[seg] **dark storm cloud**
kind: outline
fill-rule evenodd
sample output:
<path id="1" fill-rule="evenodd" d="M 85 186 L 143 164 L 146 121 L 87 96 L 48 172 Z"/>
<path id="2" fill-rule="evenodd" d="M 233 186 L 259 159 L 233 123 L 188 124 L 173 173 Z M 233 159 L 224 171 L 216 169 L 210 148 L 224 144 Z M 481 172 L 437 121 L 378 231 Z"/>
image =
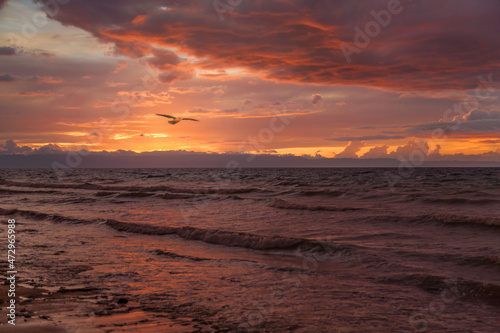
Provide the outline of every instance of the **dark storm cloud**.
<path id="1" fill-rule="evenodd" d="M 404 136 L 400 137 L 398 135 L 415 136 L 421 137 L 432 136 L 440 137 L 444 134 L 453 134 L 459 136 L 472 136 L 484 134 L 500 134 L 500 110 L 492 110 L 488 111 L 478 110 L 473 110 L 463 115 L 453 116 L 447 115 L 446 119 L 442 119 L 438 121 L 411 125 L 395 126 L 392 128 L 406 128 L 405 130 L 397 131 L 385 131 L 381 133 L 394 134 L 400 134 L 393 136 L 377 135 L 372 137 L 373 139 L 380 138 L 404 138 Z M 344 138 L 332 138 L 327 140 L 339 141 L 358 140 L 370 140 L 371 137 L 346 137 Z M 372 129 L 378 127 L 365 127 L 365 129 Z M 488 143 L 484 141 L 482 143 Z"/>
<path id="2" fill-rule="evenodd" d="M 500 111 L 496 110 L 488 111 L 474 110 L 461 117 L 456 117 L 451 121 L 442 121 L 416 125 L 409 128 L 404 132 L 414 134 L 421 134 L 439 131 L 443 133 L 500 133 Z"/>
<path id="3" fill-rule="evenodd" d="M 18 80 L 15 78 L 17 77 L 12 76 L 11 74 L 5 73 L 4 74 L 0 74 L 0 82 L 10 82 Z"/>
<path id="4" fill-rule="evenodd" d="M 1 46 L 0 49 L 0 56 L 5 55 L 15 55 L 16 53 L 16 52 L 15 48 L 6 46 Z"/>
<path id="5" fill-rule="evenodd" d="M 157 46 L 172 47 L 185 54 L 202 59 L 196 66 L 207 69 L 241 67 L 257 72 L 263 77 L 274 80 L 318 84 L 350 84 L 415 89 L 419 90 L 440 88 L 459 89 L 475 87 L 477 75 L 497 70 L 500 56 L 500 38 L 498 34 L 500 27 L 500 3 L 495 0 L 474 1 L 458 0 L 400 2 L 400 14 L 392 15 L 390 22 L 358 53 L 352 54 L 352 63 L 348 63 L 342 51 L 342 45 L 352 44 L 356 35 L 355 27 L 365 30 L 366 24 L 375 20 L 371 12 L 380 13 L 388 8 L 388 2 L 380 0 L 366 2 L 347 0 L 335 1 L 276 0 L 260 1 L 246 1 L 226 12 L 217 12 L 211 1 L 170 1 L 166 0 L 132 1 L 73 0 L 60 8 L 54 18 L 64 24 L 77 26 L 90 32 L 102 40 L 115 43 L 116 52 L 135 57 L 153 54 L 152 65 L 158 68 L 177 66 L 175 55 L 154 55 Z M 190 77 L 184 68 L 181 72 L 166 73 L 162 78 L 163 83 Z"/>
<path id="6" fill-rule="evenodd" d="M 183 60 L 173 52 L 164 50 L 156 49 L 152 50 L 153 57 L 149 58 L 147 61 L 150 65 L 157 68 L 161 70 L 169 70 L 173 68 Z"/>
<path id="7" fill-rule="evenodd" d="M 3 154 L 25 154 L 30 153 L 34 150 L 33 149 L 27 146 L 19 146 L 12 140 L 7 140 L 5 144 L 3 145 L 0 144 L 0 155 Z"/>

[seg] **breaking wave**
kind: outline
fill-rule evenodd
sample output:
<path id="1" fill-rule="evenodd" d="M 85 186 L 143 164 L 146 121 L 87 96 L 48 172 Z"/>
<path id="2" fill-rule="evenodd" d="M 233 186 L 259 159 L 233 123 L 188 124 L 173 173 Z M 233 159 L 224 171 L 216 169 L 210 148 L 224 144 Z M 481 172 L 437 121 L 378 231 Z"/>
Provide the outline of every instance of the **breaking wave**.
<path id="1" fill-rule="evenodd" d="M 20 210 L 16 209 L 8 209 L 0 208 L 0 215 L 10 216 L 11 215 L 15 215 L 38 220 L 47 220 L 56 223 L 62 223 L 85 224 L 89 224 L 98 222 L 103 220 L 95 219 L 82 219 L 64 216 L 59 214 L 52 214 L 33 211 Z"/>
<path id="2" fill-rule="evenodd" d="M 239 247 L 260 250 L 295 250 L 328 253 L 335 253 L 341 251 L 348 251 L 351 247 L 330 243 L 324 243 L 317 241 L 306 239 L 276 236 L 258 235 L 247 233 L 224 231 L 213 229 L 205 229 L 190 227 L 171 227 L 167 226 L 163 227 L 155 226 L 144 224 L 118 221 L 110 219 L 106 221 L 106 225 L 118 231 L 141 234 L 152 235 L 176 235 L 184 239 L 202 241 L 206 243 L 214 244 L 232 247 Z"/>
<path id="3" fill-rule="evenodd" d="M 202 258 L 185 255 L 180 255 L 176 253 L 168 251 L 165 251 L 158 249 L 154 250 L 152 252 L 157 255 L 174 259 L 185 259 L 193 261 L 205 261 L 212 260 L 207 258 Z"/>
<path id="4" fill-rule="evenodd" d="M 133 185 L 127 186 L 105 185 L 87 183 L 41 183 L 19 182 L 0 180 L 0 185 L 20 187 L 37 188 L 66 189 L 75 189 L 92 190 L 104 192 L 115 191 L 140 192 L 140 193 L 149 192 L 162 192 L 196 194 L 202 195 L 213 194 L 225 194 L 229 195 L 250 193 L 255 192 L 269 192 L 266 190 L 252 187 L 232 188 L 211 187 L 189 188 L 179 188 L 165 185 L 149 186 L 141 186 Z"/>
<path id="5" fill-rule="evenodd" d="M 105 222 L 104 224 L 118 231 L 137 234 L 161 236 L 164 235 L 176 235 L 184 239 L 202 241 L 206 243 L 232 247 L 239 247 L 257 250 L 298 250 L 302 252 L 337 254 L 348 252 L 352 250 L 353 246 L 342 245 L 307 239 L 279 236 L 261 235 L 239 232 L 224 231 L 215 229 L 205 229 L 186 226 L 182 227 L 157 226 L 140 223 L 128 222 L 124 222 L 111 219 L 81 219 L 54 214 L 14 209 L 6 209 L 0 208 L 0 215 L 16 215 L 34 219 L 51 221 L 57 223 L 88 224 Z"/>

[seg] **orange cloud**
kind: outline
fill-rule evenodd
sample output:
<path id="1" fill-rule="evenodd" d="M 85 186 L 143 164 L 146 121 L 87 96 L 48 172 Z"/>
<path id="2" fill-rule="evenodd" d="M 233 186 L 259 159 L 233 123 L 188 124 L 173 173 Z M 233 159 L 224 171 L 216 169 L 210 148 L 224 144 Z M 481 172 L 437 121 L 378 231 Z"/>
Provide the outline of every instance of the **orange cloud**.
<path id="1" fill-rule="evenodd" d="M 148 16 L 149 15 L 139 15 L 135 17 L 132 21 L 132 22 L 134 25 L 138 25 L 142 24 L 147 20 Z"/>
<path id="2" fill-rule="evenodd" d="M 104 41 L 114 43 L 117 52 L 134 58 L 153 55 L 157 46 L 172 48 L 197 60 L 193 65 L 199 69 L 216 69 L 243 68 L 264 78 L 277 81 L 329 85 L 339 84 L 384 87 L 426 91 L 434 89 L 461 89 L 474 88 L 478 73 L 497 72 L 500 53 L 495 32 L 500 28 L 494 3 L 467 3 L 445 0 L 438 3 L 404 4 L 408 8 L 378 35 L 372 38 L 351 63 L 347 62 L 340 48 L 342 43 L 353 43 L 356 37 L 355 27 L 364 27 L 373 17 L 364 15 L 372 10 L 383 10 L 387 5 L 380 2 L 354 3 L 350 1 L 327 2 L 290 0 L 285 2 L 276 0 L 248 2 L 245 6 L 239 6 L 232 12 L 225 12 L 226 20 L 222 24 L 210 3 L 199 2 L 194 6 L 187 2 L 170 3 L 167 11 L 159 10 L 156 2 L 117 1 L 113 15 L 109 15 L 109 2 L 75 0 L 63 7 L 55 20 L 82 28 Z M 179 69 L 168 59 L 154 66 L 167 66 L 171 72 L 163 76 L 166 83 L 174 79 L 191 79 L 193 72 Z M 461 24 L 456 26 L 454 13 L 461 13 Z M 86 13 L 83 8 L 94 8 Z M 456 29 L 447 29 L 453 23 Z"/>

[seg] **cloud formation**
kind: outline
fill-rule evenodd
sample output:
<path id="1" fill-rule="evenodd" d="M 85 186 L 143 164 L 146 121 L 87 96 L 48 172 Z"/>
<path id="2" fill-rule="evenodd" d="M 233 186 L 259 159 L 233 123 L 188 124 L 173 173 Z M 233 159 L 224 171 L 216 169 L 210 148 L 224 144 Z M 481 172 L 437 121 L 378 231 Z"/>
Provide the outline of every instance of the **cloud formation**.
<path id="1" fill-rule="evenodd" d="M 7 140 L 5 144 L 6 145 L 0 145 L 0 154 L 26 154 L 30 153 L 34 150 L 33 149 L 27 146 L 23 146 L 21 147 L 16 144 L 13 140 Z"/>
<path id="2" fill-rule="evenodd" d="M 409 140 L 428 140 L 431 147 L 425 152 L 429 158 L 446 158 L 439 155 L 460 152 L 471 155 L 498 149 L 498 113 L 499 87 L 492 80 L 499 80 L 497 22 L 499 4 L 490 0 L 402 1 L 403 10 L 359 53 L 354 53 L 348 65 L 339 45 L 354 42 L 356 26 L 362 29 L 374 18 L 369 12 L 386 9 L 388 0 L 360 1 L 295 0 L 243 1 L 231 11 L 217 12 L 211 1 L 189 0 L 108 1 L 70 0 L 40 28 L 37 37 L 18 44 L 12 41 L 1 43 L 0 70 L 0 133 L 34 149 L 50 142 L 66 148 L 79 145 L 95 150 L 129 149 L 135 151 L 190 149 L 201 151 L 276 151 L 280 154 L 313 155 L 320 150 L 325 157 L 340 151 L 338 145 L 353 142 L 340 156 L 385 157 Z M 40 7 L 53 1 L 14 0 L 1 11 L 6 17 L 43 17 Z M 200 123 L 166 127 L 154 113 L 165 113 L 200 119 Z M 478 84 L 481 90 L 475 112 L 457 112 L 452 104 L 465 104 L 474 93 Z M 238 145 L 275 130 L 271 142 L 237 149 Z M 18 23 L 0 26 L 0 40 L 8 40 L 12 34 L 22 35 Z M 433 131 L 448 133 L 447 141 L 439 141 L 443 149 L 437 149 Z M 286 119 L 286 127 L 276 126 L 275 118 Z M 169 139 L 148 134 L 165 132 Z M 454 112 L 442 115 L 451 106 Z"/>
<path id="3" fill-rule="evenodd" d="M 213 116 L 217 116 L 218 115 L 223 116 L 227 115 L 238 114 L 239 110 L 238 108 L 220 109 L 209 109 L 201 107 L 196 107 L 194 108 L 193 108 L 188 111 L 187 112 L 191 114 L 196 114 L 200 115 L 209 114 Z"/>
<path id="4" fill-rule="evenodd" d="M 358 158 L 357 152 L 358 153 L 360 149 L 364 147 L 364 143 L 359 141 L 351 141 L 340 154 L 335 154 L 335 158 Z"/>
<path id="5" fill-rule="evenodd" d="M 0 82 L 11 82 L 16 80 L 16 76 L 15 78 L 13 75 L 6 73 L 0 75 Z"/>
<path id="6" fill-rule="evenodd" d="M 22 155 L 45 154 L 57 154 L 62 153 L 65 151 L 56 144 L 48 144 L 34 149 L 28 146 L 20 146 L 13 140 L 7 140 L 5 144 L 3 145 L 0 144 L 0 155 Z"/>
<path id="7" fill-rule="evenodd" d="M 273 150 L 267 150 L 263 153 L 252 155 L 237 153 L 210 153 L 181 150 L 169 151 L 158 151 L 138 153 L 126 150 L 91 152 L 83 150 L 78 152 L 71 152 L 82 157 L 78 167 L 100 167 L 113 168 L 125 166 L 138 168 L 147 167 L 211 167 L 226 168 L 228 161 L 237 161 L 241 167 L 369 167 L 377 166 L 382 167 L 398 167 L 400 163 L 399 159 L 374 160 L 369 158 L 361 159 L 325 158 L 317 154 L 313 156 L 297 156 L 290 154 L 278 154 Z M 0 168 L 5 167 L 15 168 L 36 166 L 47 168 L 54 167 L 54 162 L 59 167 L 67 164 L 68 153 L 56 145 L 50 144 L 31 151 L 29 147 L 20 147 L 9 140 L 5 146 L 0 145 Z M 473 155 L 456 154 L 440 156 L 435 159 L 426 160 L 424 164 L 428 166 L 500 166 L 500 148 L 497 151 Z M 137 136 L 144 137 L 145 133 Z"/>
<path id="8" fill-rule="evenodd" d="M 158 77 L 159 81 L 163 83 L 167 83 L 171 84 L 173 81 L 178 80 L 187 80 L 193 78 L 195 73 L 194 70 L 190 69 L 185 70 L 179 69 L 174 69 L 174 70 L 167 72 L 160 73 Z"/>
<path id="9" fill-rule="evenodd" d="M 373 136 L 369 136 L 349 137 L 340 137 L 328 138 L 325 140 L 334 141 L 361 141 L 380 140 L 389 140 L 404 139 L 405 137 L 406 136 L 396 135 L 391 135 L 393 136 L 387 135 L 371 135 Z"/>
<path id="10" fill-rule="evenodd" d="M 390 148 L 386 145 L 383 146 L 371 148 L 369 151 L 362 156 L 360 157 L 363 158 L 367 159 L 370 158 L 387 158 L 388 156 L 388 148 Z"/>
<path id="11" fill-rule="evenodd" d="M 12 47 L 2 46 L 0 48 L 0 56 L 4 55 L 8 56 L 11 55 L 15 55 L 16 53 L 16 52 L 15 48 Z M 1 9 L 1 4 L 0 7 Z"/>
<path id="12" fill-rule="evenodd" d="M 378 12 L 387 8 L 387 1 L 378 0 L 362 2 L 349 0 L 332 1 L 316 0 L 311 1 L 293 0 L 246 1 L 231 11 L 217 12 L 211 1 L 194 1 L 154 0 L 150 1 L 116 0 L 73 0 L 61 8 L 54 18 L 64 24 L 82 28 L 103 41 L 113 43 L 117 53 L 136 58 L 151 55 L 150 63 L 153 67 L 170 70 L 160 78 L 164 83 L 192 77 L 192 70 L 178 70 L 179 59 L 169 51 L 159 51 L 158 47 L 169 48 L 197 59 L 192 65 L 199 69 L 216 70 L 223 68 L 243 68 L 270 80 L 317 84 L 351 84 L 419 90 L 442 88 L 451 89 L 474 88 L 478 74 L 498 71 L 498 60 L 500 56 L 500 41 L 497 36 L 500 25 L 498 18 L 500 3 L 495 0 L 468 1 L 464 0 L 422 1 L 401 4 L 404 10 L 387 25 L 381 33 L 358 54 L 354 54 L 352 63 L 348 64 L 341 50 L 342 43 L 353 43 L 357 27 L 362 30 L 374 19 L 370 12 Z M 46 12 L 51 9 L 42 1 L 34 0 L 44 6 Z M 419 54 L 419 62 L 414 62 L 415 54 Z"/>
<path id="13" fill-rule="evenodd" d="M 410 127 L 403 132 L 411 134 L 422 134 L 436 132 L 438 131 L 445 134 L 462 133 L 500 133 L 500 111 L 498 110 L 485 111 L 477 110 L 473 110 L 462 116 L 456 116 L 450 121 L 440 120 L 442 121 L 416 125 Z"/>
<path id="14" fill-rule="evenodd" d="M 312 100 L 311 103 L 316 106 L 317 105 L 321 104 L 323 99 L 322 100 L 322 96 L 319 94 L 315 94 L 312 96 Z"/>

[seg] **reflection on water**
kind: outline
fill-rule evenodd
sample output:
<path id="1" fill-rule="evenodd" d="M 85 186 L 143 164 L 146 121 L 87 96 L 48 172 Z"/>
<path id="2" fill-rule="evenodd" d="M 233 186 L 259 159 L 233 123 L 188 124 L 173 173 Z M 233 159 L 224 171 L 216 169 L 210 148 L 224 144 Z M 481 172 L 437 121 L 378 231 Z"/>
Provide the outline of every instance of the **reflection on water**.
<path id="1" fill-rule="evenodd" d="M 412 177 L 391 188 L 385 173 L 398 170 L 370 169 L 254 169 L 228 174 L 221 170 L 104 169 L 100 170 L 69 170 L 65 177 L 57 179 L 50 170 L 5 170 L 0 181 L 0 214 L 17 217 L 23 270 L 20 275 L 28 284 L 50 290 L 54 302 L 61 301 L 59 314 L 52 316 L 66 322 L 70 318 L 80 327 L 104 331 L 111 327 L 125 331 L 287 331 L 305 332 L 358 331 L 414 331 L 425 326 L 428 331 L 497 331 L 500 300 L 499 250 L 500 216 L 500 169 L 417 169 Z"/>

